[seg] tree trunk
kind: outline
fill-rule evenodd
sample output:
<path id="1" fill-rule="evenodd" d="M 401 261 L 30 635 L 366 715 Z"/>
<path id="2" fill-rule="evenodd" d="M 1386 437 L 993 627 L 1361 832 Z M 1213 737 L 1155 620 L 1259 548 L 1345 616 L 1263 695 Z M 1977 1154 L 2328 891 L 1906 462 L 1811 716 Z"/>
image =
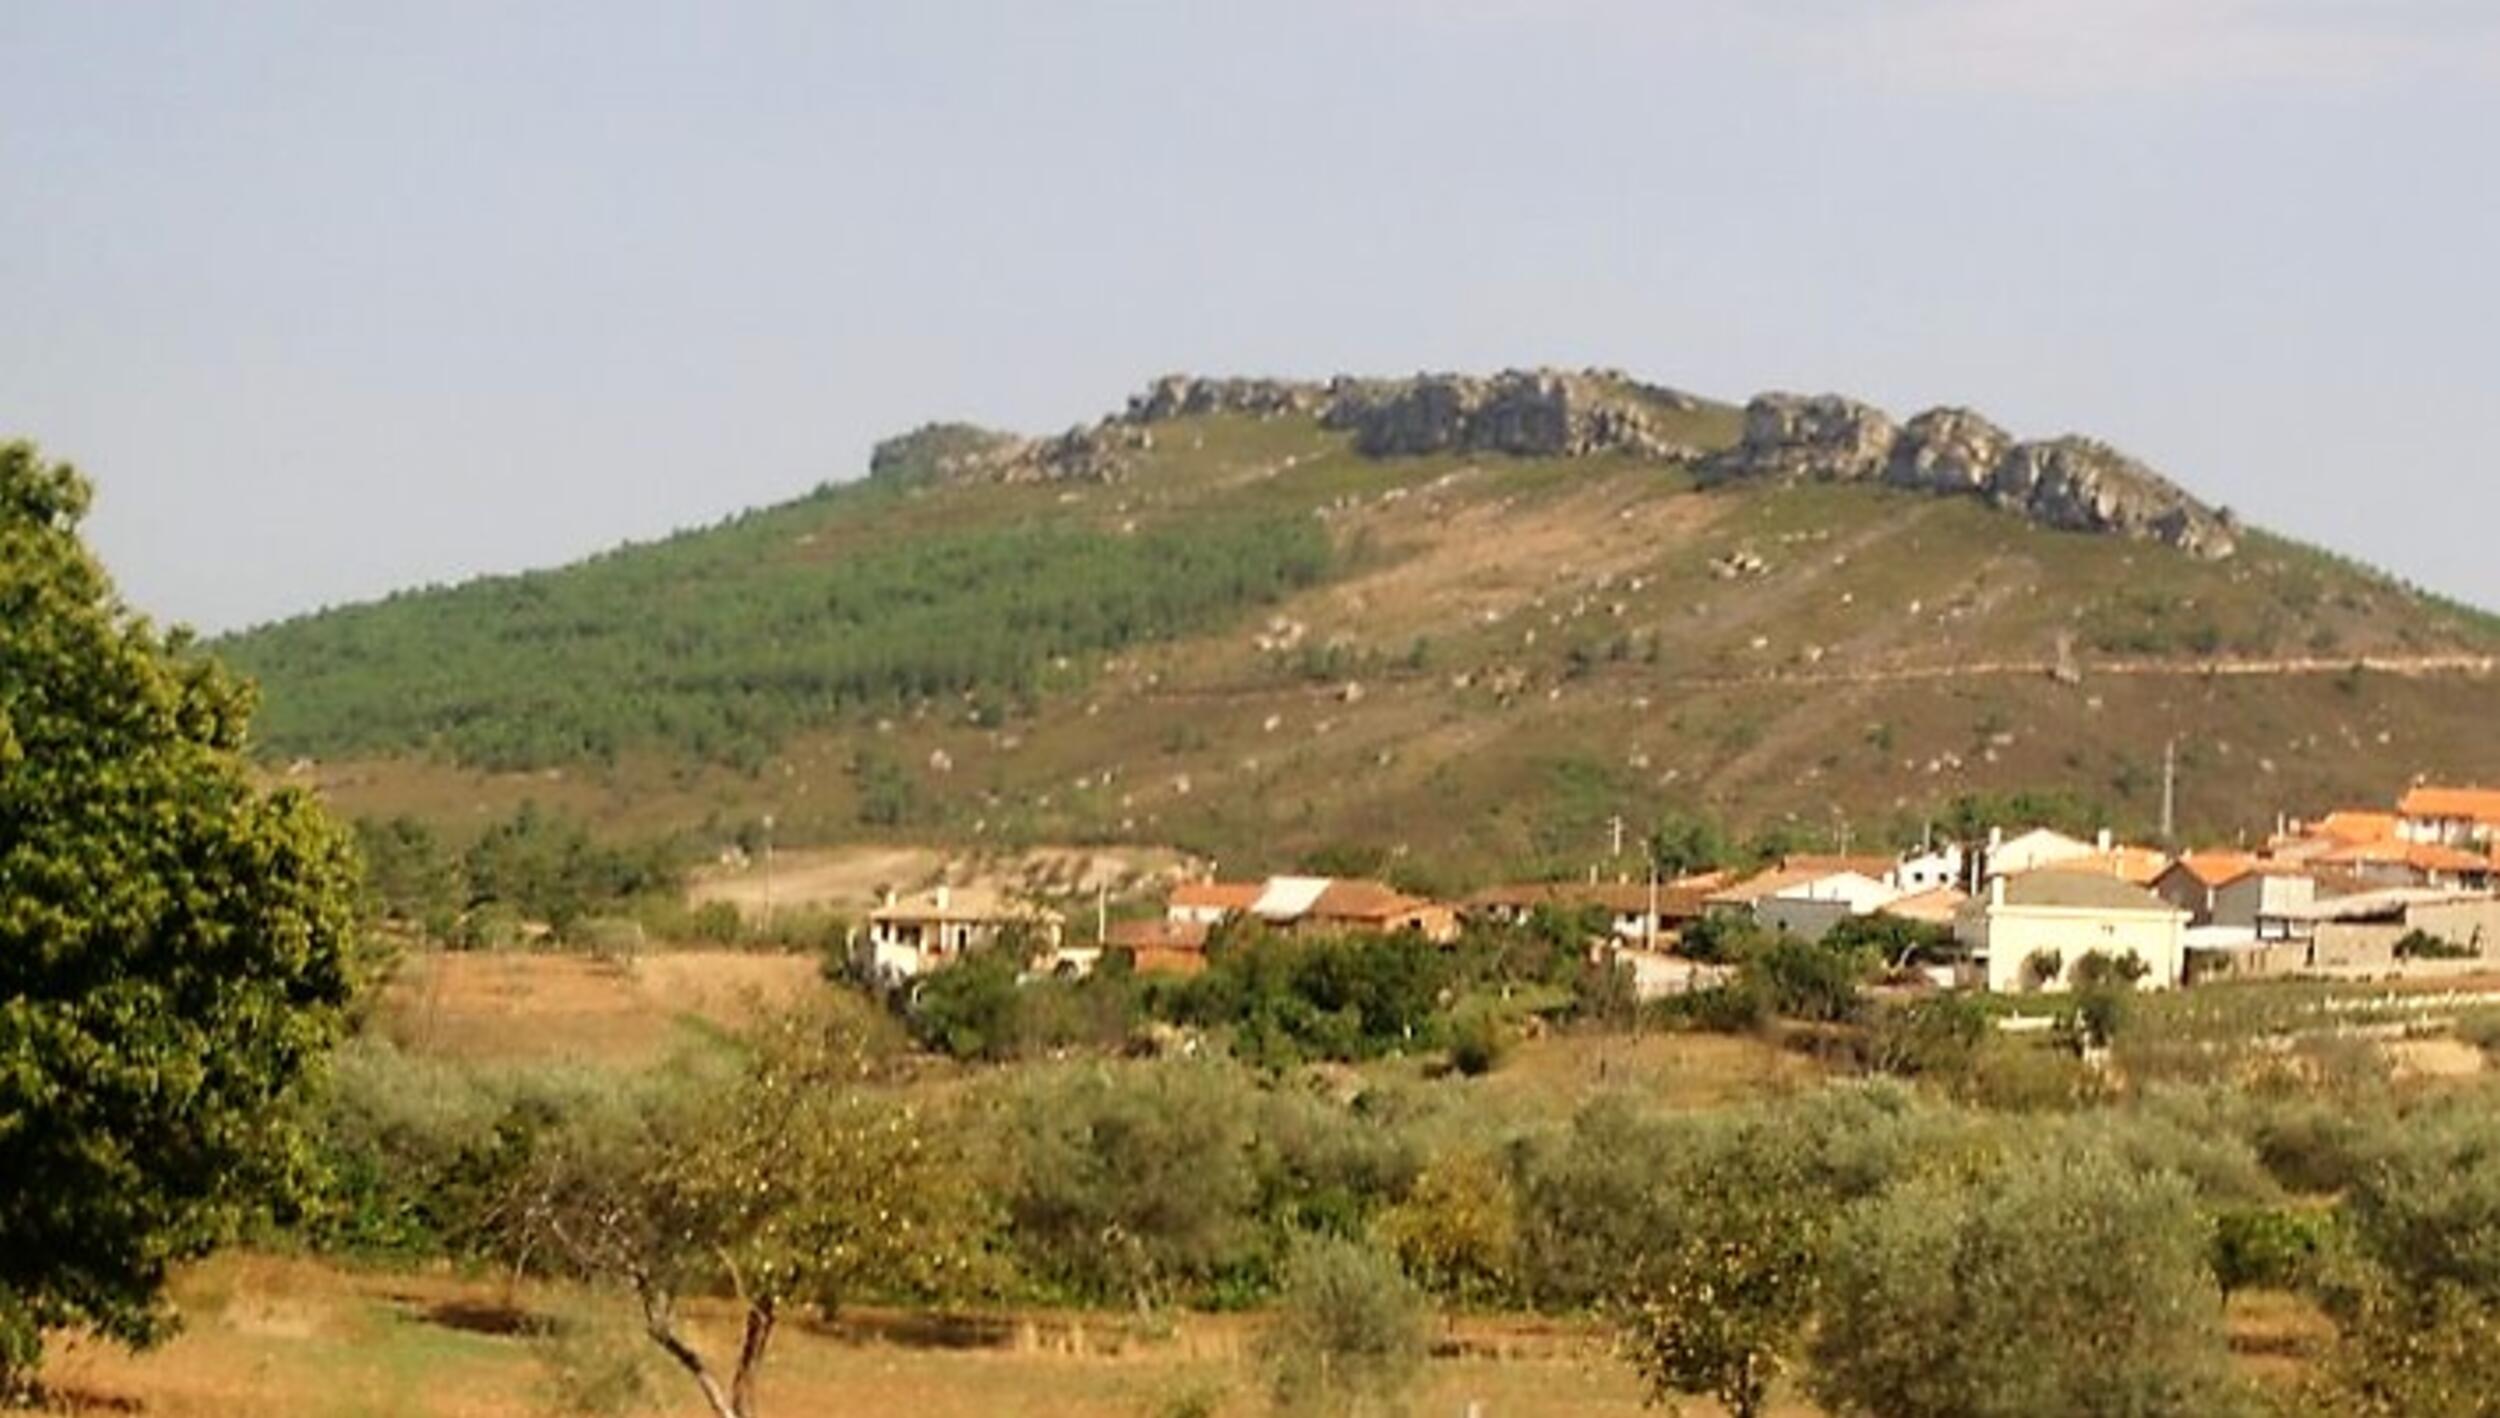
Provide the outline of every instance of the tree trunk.
<path id="1" fill-rule="evenodd" d="M 775 1303 L 768 1298 L 749 1303 L 738 1361 L 729 1398 L 736 1418 L 757 1418 L 754 1387 L 777 1320 Z"/>
<path id="2" fill-rule="evenodd" d="M 644 1313 L 646 1333 L 664 1352 L 691 1376 L 704 1397 L 715 1418 L 751 1418 L 738 1408 L 732 1395 L 724 1392 L 698 1352 L 676 1333 L 668 1297 L 638 1286 Z"/>

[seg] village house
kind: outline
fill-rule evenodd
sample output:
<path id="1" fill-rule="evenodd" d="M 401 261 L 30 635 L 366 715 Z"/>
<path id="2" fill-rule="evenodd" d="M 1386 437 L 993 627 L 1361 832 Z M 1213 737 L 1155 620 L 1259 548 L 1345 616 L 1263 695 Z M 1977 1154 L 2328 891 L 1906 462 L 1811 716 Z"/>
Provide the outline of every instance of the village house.
<path id="1" fill-rule="evenodd" d="M 1410 930 L 1437 944 L 1451 944 L 1459 935 L 1457 912 L 1447 905 L 1408 895 L 1377 881 L 1280 875 L 1259 883 L 1202 883 L 1176 887 L 1167 906 L 1166 920 L 1212 928 L 1234 918 L 1250 919 L 1285 933 L 1394 933 Z"/>
<path id="2" fill-rule="evenodd" d="M 1671 944 L 1683 927 L 1703 915 L 1705 890 L 1702 885 L 1680 884 L 1546 882 L 1493 887 L 1472 895 L 1459 909 L 1467 919 L 1511 928 L 1525 924 L 1541 909 L 1573 913 L 1594 908 L 1607 914 L 1610 938 L 1632 945 Z M 1713 888 L 1722 882 L 1717 873 L 1701 879 Z"/>
<path id="3" fill-rule="evenodd" d="M 2148 968 L 2140 986 L 2161 989 L 2181 984 L 2185 977 L 2185 935 L 2188 913 L 2144 889 L 2103 872 L 2041 869 L 1990 878 L 1987 891 L 1965 903 L 1956 917 L 1956 936 L 1989 991 L 2068 987 L 2076 963 L 2094 952 L 2117 960 L 2132 955 Z"/>
<path id="4" fill-rule="evenodd" d="M 1904 895 L 1883 880 L 1854 869 L 1820 874 L 1773 891 L 1755 900 L 1754 916 L 1763 926 L 1811 942 L 1819 942 L 1842 921 L 1876 913 Z"/>
<path id="5" fill-rule="evenodd" d="M 1903 893 L 1920 894 L 1947 888 L 1958 888 L 1964 885 L 1969 864 L 1965 851 L 1959 843 L 1949 842 L 1904 855 L 1885 875 L 1886 881 Z"/>
<path id="6" fill-rule="evenodd" d="M 1708 910 L 1753 914 L 1761 900 L 1784 893 L 1811 893 L 1814 884 L 1849 875 L 1883 886 L 1895 865 L 1891 857 L 1876 855 L 1843 856 L 1839 855 L 1797 854 L 1783 858 L 1775 865 L 1734 880 L 1703 893 L 1702 902 Z"/>
<path id="7" fill-rule="evenodd" d="M 1207 949 L 1213 928 L 1208 922 L 1167 917 L 1114 921 L 1106 928 L 1104 950 L 1126 956 L 1134 973 L 1192 975 L 1202 972 L 1207 966 Z"/>
<path id="8" fill-rule="evenodd" d="M 869 913 L 865 938 L 866 963 L 872 976 L 889 982 L 916 978 L 961 959 L 963 955 L 1019 934 L 1031 957 L 1057 956 L 1062 944 L 1065 920 L 1056 910 L 1007 899 L 995 892 L 941 885 L 904 899 L 889 891 L 883 904 Z"/>
<path id="9" fill-rule="evenodd" d="M 1290 928 L 1303 932 L 1385 934 L 1412 932 L 1433 943 L 1446 945 L 1457 941 L 1460 931 L 1456 913 L 1450 906 L 1401 893 L 1376 880 L 1331 880 Z"/>
<path id="10" fill-rule="evenodd" d="M 1982 854 L 1981 873 L 1983 877 L 2016 874 L 2043 869 L 2090 855 L 2111 845 L 2105 833 L 2098 846 L 2042 826 L 2009 837 L 1999 828 L 1991 828 Z"/>
<path id="11" fill-rule="evenodd" d="M 2480 852 L 2436 842 L 2391 839 L 2336 846 L 2304 858 L 2304 865 L 2349 876 L 2366 888 L 2401 888 L 2478 889 L 2490 885 L 2494 875 L 2494 858 Z"/>
<path id="12" fill-rule="evenodd" d="M 2399 802 L 2397 834 L 2406 841 L 2456 848 L 2469 848 L 2488 858 L 2494 844 L 2500 844 L 2500 789 L 2422 785 L 2409 790 Z"/>
<path id="13" fill-rule="evenodd" d="M 2279 924 L 2287 910 L 2314 902 L 2319 893 L 2319 880 L 2311 870 L 2299 864 L 2262 859 L 2242 852 L 2191 853 L 2181 858 L 2153 884 L 2155 893 L 2191 914 L 2191 926 L 2247 930 L 2253 939 L 2259 937 L 2261 922 L 2269 923 L 2270 939 L 2285 939 Z"/>
<path id="14" fill-rule="evenodd" d="M 2331 975 L 2372 977 L 2396 973 L 2487 970 L 2500 958 L 2500 902 L 2487 893 L 2423 887 L 2396 887 L 2322 899 L 2284 909 L 2281 915 L 2259 924 L 2300 947 L 2300 969 Z M 2400 944 L 2417 935 L 2450 950 L 2469 953 L 2464 960 L 2404 960 L 2398 954 Z"/>
<path id="15" fill-rule="evenodd" d="M 1262 886 L 1256 883 L 1210 882 L 1181 883 L 1173 889 L 1167 901 L 1166 914 L 1170 920 L 1211 927 L 1250 911 L 1260 897 Z"/>
<path id="16" fill-rule="evenodd" d="M 1877 914 L 1924 925 L 1951 927 L 1970 898 L 1968 893 L 1955 886 L 1949 886 L 1903 895 L 1885 904 Z"/>

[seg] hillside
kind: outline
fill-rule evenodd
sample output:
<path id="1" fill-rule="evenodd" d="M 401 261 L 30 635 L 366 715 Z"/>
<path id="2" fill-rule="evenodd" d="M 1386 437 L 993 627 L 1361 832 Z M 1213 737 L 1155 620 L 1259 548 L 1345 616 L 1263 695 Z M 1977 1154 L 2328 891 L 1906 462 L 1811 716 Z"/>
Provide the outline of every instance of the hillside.
<path id="1" fill-rule="evenodd" d="M 355 812 L 411 811 L 456 825 L 530 797 L 620 830 L 724 834 L 771 812 L 784 840 L 1170 841 L 1250 867 L 1332 844 L 1369 843 L 1479 870 L 1582 858 L 1618 810 L 1639 825 L 1671 809 L 1857 837 L 1902 831 L 1966 794 L 2052 789 L 2140 827 L 2154 818 L 2164 740 L 2179 740 L 2183 827 L 2224 833 L 2331 800 L 2380 801 L 2417 773 L 2500 779 L 2500 740 L 2487 731 L 2500 621 L 2254 529 L 2088 439 L 2022 443 L 1962 409 L 1894 422 L 1849 400 L 1766 398 L 1740 408 L 1596 373 L 1375 381 L 1163 381 L 1105 420 L 1044 440 L 938 425 L 881 446 L 868 478 L 563 569 L 405 594 L 230 637 L 214 648 L 264 683 L 263 750 Z"/>

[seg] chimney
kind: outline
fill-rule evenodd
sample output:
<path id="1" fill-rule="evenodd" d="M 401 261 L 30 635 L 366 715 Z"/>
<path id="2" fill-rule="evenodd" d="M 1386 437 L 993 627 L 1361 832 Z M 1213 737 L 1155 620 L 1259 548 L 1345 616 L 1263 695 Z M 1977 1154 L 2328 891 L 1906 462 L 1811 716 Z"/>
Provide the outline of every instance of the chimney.
<path id="1" fill-rule="evenodd" d="M 941 883 L 935 888 L 934 899 L 935 907 L 940 913 L 949 910 L 951 900 L 950 888 L 946 883 Z"/>
<path id="2" fill-rule="evenodd" d="M 1989 884 L 1989 898 L 1992 906 L 2001 907 L 2005 904 L 2006 878 L 2000 875 L 1991 878 Z"/>
<path id="3" fill-rule="evenodd" d="M 2101 853 L 2106 854 L 2112 851 L 2114 847 L 2114 837 L 2111 829 L 2104 827 L 2098 831 L 2096 838 L 2097 848 Z"/>
<path id="4" fill-rule="evenodd" d="M 1988 829 L 1987 840 L 1987 845 L 1992 851 L 2002 846 L 2004 833 L 2001 826 L 1992 826 Z"/>
<path id="5" fill-rule="evenodd" d="M 882 904 L 889 909 L 897 904 L 898 898 L 896 890 L 890 886 L 883 889 L 882 894 Z"/>

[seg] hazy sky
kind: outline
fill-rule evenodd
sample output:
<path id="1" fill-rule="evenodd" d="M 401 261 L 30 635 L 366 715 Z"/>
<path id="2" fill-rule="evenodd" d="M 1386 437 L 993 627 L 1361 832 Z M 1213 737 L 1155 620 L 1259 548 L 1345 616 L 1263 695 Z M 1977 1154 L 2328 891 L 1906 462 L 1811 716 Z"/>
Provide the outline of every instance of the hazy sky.
<path id="1" fill-rule="evenodd" d="M 1966 401 L 2024 434 L 2101 434 L 2255 521 L 2337 546 L 2439 588 L 2500 606 L 2500 10 L 2491 0 L 1344 0 L 1308 3 L 470 4 L 8 2 L 0 14 L 0 427 L 80 464 L 100 486 L 92 535 L 140 607 L 214 630 L 429 581 L 552 562 L 855 475 L 875 437 L 942 415 L 1041 431 L 1093 417 L 1163 370 L 1295 374 L 1599 363 L 1730 398 L 1768 387 L 1849 390 L 1897 409 Z"/>

